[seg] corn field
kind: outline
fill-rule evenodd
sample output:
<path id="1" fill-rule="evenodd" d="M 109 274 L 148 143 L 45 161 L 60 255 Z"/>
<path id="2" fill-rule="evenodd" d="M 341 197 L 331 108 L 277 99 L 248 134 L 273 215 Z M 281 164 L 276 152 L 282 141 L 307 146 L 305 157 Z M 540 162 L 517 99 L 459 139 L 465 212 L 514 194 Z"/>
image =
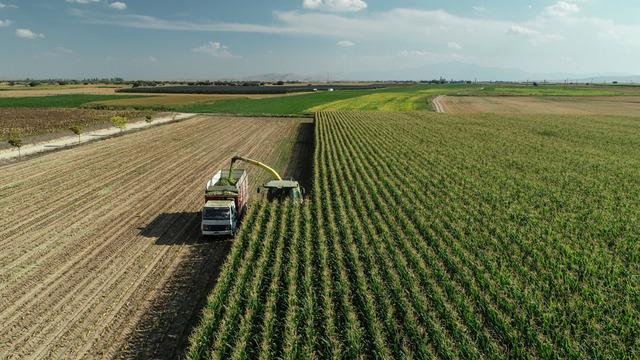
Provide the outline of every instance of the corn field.
<path id="1" fill-rule="evenodd" d="M 396 114 L 323 112 L 316 115 L 313 189 L 304 204 L 258 202 L 251 207 L 203 315 L 200 326 L 193 332 L 189 359 L 300 358 L 447 358 L 640 358 L 640 135 L 640 121 L 632 118 L 609 118 L 477 115 L 455 116 L 415 113 Z"/>

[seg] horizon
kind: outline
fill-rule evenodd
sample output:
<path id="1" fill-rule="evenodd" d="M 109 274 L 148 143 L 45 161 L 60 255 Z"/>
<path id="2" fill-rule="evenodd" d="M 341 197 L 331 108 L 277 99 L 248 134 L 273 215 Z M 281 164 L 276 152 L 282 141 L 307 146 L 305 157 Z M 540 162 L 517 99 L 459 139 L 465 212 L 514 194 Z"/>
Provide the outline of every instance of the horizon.
<path id="1" fill-rule="evenodd" d="M 481 81 L 574 80 L 595 77 L 636 77 L 640 72 L 635 60 L 640 54 L 640 26 L 634 23 L 640 9 L 628 9 L 624 1 L 581 0 L 510 2 L 499 0 L 449 2 L 405 0 L 392 2 L 353 0 L 238 1 L 231 3 L 211 3 L 200 0 L 180 2 L 77 0 L 38 1 L 0 0 L 0 40 L 8 50 L 0 60 L 0 79 L 76 79 L 121 77 L 125 79 L 170 81 L 208 79 L 212 80 L 262 78 L 266 75 L 294 74 L 300 80 L 427 80 L 438 77 Z"/>

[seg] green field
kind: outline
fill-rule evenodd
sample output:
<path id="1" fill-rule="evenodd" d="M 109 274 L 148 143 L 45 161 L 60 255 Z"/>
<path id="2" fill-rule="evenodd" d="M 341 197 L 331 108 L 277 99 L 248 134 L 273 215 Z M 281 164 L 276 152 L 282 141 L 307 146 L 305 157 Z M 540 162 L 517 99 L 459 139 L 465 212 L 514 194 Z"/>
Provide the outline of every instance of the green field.
<path id="1" fill-rule="evenodd" d="M 412 112 L 400 113 L 326 112 L 316 114 L 313 195 L 303 204 L 259 202 L 252 206 L 191 341 L 190 359 L 263 358 L 552 358 L 599 359 L 640 357 L 640 141 L 640 121 L 634 118 L 614 117 L 505 116 L 491 115 L 457 116 Z"/>
<path id="2" fill-rule="evenodd" d="M 142 97 L 138 95 L 125 96 L 117 95 L 95 95 L 73 94 L 71 95 L 59 95 L 51 96 L 29 97 L 0 97 L 0 108 L 77 108 L 92 102 L 119 99 Z"/>

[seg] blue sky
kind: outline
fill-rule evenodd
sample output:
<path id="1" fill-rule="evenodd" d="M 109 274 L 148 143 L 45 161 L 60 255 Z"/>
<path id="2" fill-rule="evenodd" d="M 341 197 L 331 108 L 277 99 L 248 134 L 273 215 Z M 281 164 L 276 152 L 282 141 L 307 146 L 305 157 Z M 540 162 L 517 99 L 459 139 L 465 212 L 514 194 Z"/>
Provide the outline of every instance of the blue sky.
<path id="1" fill-rule="evenodd" d="M 182 0 L 0 0 L 0 78 L 94 77 L 117 76 L 133 79 L 199 79 L 235 78 L 265 73 L 294 73 L 318 77 L 349 78 L 351 74 L 380 72 L 427 67 L 434 64 L 461 63 L 493 68 L 518 69 L 534 74 L 640 74 L 640 4 L 635 0 L 456 0 L 276 0 Z"/>

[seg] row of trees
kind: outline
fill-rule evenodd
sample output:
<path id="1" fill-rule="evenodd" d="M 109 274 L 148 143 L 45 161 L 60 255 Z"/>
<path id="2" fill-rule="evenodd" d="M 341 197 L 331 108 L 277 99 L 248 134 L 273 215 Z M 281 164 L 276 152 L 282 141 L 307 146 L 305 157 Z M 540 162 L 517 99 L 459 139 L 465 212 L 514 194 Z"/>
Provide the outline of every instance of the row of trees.
<path id="1" fill-rule="evenodd" d="M 23 141 L 22 136 L 19 132 L 10 135 L 7 141 L 11 146 L 17 148 L 19 156 L 21 158 L 21 148 L 23 145 Z M 121 133 L 127 128 L 128 124 L 128 118 L 121 116 L 115 116 L 111 118 L 111 122 L 113 126 L 119 129 Z M 84 129 L 84 124 L 77 123 L 72 125 L 67 129 L 78 137 L 78 143 L 82 142 L 81 141 L 81 136 Z M 150 123 L 153 121 L 153 113 L 147 112 L 145 115 L 145 122 Z"/>

